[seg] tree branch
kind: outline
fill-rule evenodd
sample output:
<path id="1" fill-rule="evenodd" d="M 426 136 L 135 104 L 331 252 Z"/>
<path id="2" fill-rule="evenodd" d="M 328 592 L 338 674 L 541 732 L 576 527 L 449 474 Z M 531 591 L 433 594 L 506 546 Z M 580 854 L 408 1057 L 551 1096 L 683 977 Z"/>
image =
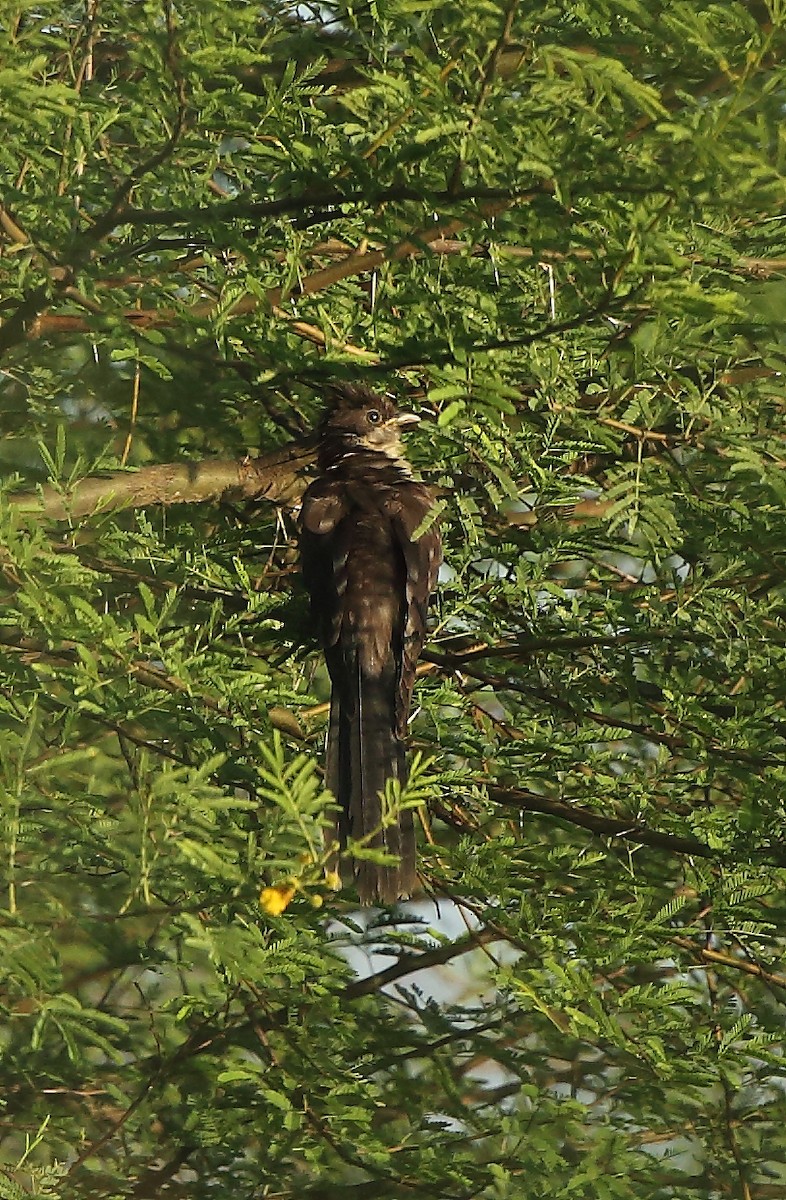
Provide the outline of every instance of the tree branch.
<path id="1" fill-rule="evenodd" d="M 396 245 L 374 251 L 354 251 L 340 261 L 306 275 L 297 286 L 287 290 L 281 287 L 267 288 L 263 301 L 275 311 L 291 296 L 313 295 L 344 279 L 373 272 L 387 261 L 395 262 L 419 255 L 430 248 L 432 243 L 456 233 L 470 223 L 470 217 L 453 218 L 445 224 L 438 222 L 428 229 L 413 232 Z M 31 297 L 0 329 L 0 351 L 25 337 L 34 338 L 62 333 L 88 332 L 92 326 L 90 321 L 78 314 L 42 314 L 48 294 L 44 291 L 41 296 Z M 132 327 L 157 328 L 173 325 L 183 317 L 183 309 L 131 309 L 120 314 Z M 260 306 L 260 298 L 245 294 L 231 306 L 227 315 L 236 317 L 251 313 Z M 186 310 L 188 316 L 198 319 L 211 319 L 218 307 L 212 299 L 197 304 Z M 480 215 L 485 218 L 494 216 L 514 202 L 508 196 L 505 200 L 489 201 L 481 206 Z M 314 341 L 313 326 L 305 326 L 294 331 Z M 25 319 L 16 319 L 23 306 L 30 315 Z M 4 333 L 13 324 L 14 328 L 4 337 Z M 536 193 L 527 193 L 529 199 Z"/>
<path id="2" fill-rule="evenodd" d="M 674 854 L 684 854 L 707 859 L 723 859 L 723 852 L 697 840 L 652 830 L 639 823 L 601 815 L 581 806 L 553 800 L 522 789 L 491 786 L 488 790 L 489 797 L 496 803 L 524 811 L 539 813 L 587 830 L 599 836 L 615 837 L 664 850 Z M 756 855 L 756 861 L 779 866 L 786 866 L 786 851 L 774 849 L 765 856 Z"/>
<path id="3" fill-rule="evenodd" d="M 421 970 L 443 965 L 456 957 L 496 940 L 501 940 L 499 933 L 495 930 L 487 929 L 478 929 L 461 938 L 430 950 L 402 955 L 389 967 L 348 985 L 344 995 L 350 999 L 355 999 L 375 992 L 388 984 Z"/>
<path id="4" fill-rule="evenodd" d="M 530 198 L 535 194 L 553 193 L 553 186 L 546 180 L 520 190 L 476 185 L 452 192 L 448 189 L 434 190 L 398 184 L 375 191 L 371 188 L 356 192 L 326 186 L 319 190 L 262 201 L 245 200 L 240 198 L 187 208 L 147 209 L 128 206 L 119 211 L 117 224 L 136 226 L 162 225 L 169 229 L 184 225 L 192 236 L 200 225 L 213 229 L 239 219 L 245 219 L 257 222 L 263 219 L 317 212 L 325 218 L 342 215 L 340 211 L 345 206 L 360 205 L 372 211 L 387 203 L 416 202 L 432 207 L 469 201 L 509 204 Z"/>
<path id="5" fill-rule="evenodd" d="M 670 939 L 674 944 L 690 952 L 706 963 L 711 963 L 753 976 L 774 987 L 786 989 L 786 976 L 768 971 L 757 963 L 725 954 L 707 947 L 698 946 L 692 939 L 676 936 Z"/>
<path id="6" fill-rule="evenodd" d="M 217 459 L 202 462 L 156 465 L 136 471 L 118 471 L 105 476 L 88 477 L 69 488 L 45 486 L 38 492 L 22 492 L 8 496 L 8 501 L 19 511 L 41 515 L 52 520 L 78 519 L 95 513 L 150 506 L 228 500 L 266 500 L 273 504 L 290 507 L 296 504 L 305 486 L 305 475 L 315 458 L 316 450 L 311 440 L 306 439 L 256 459 L 233 460 Z"/>

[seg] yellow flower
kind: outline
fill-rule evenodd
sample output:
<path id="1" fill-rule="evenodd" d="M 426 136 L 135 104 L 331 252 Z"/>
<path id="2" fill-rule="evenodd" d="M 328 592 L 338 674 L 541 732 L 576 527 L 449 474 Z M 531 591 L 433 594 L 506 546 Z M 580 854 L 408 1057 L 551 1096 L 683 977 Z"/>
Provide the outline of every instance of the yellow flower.
<path id="1" fill-rule="evenodd" d="M 259 899 L 260 904 L 264 911 L 273 916 L 277 916 L 285 911 L 295 894 L 297 889 L 290 882 L 262 888 Z"/>

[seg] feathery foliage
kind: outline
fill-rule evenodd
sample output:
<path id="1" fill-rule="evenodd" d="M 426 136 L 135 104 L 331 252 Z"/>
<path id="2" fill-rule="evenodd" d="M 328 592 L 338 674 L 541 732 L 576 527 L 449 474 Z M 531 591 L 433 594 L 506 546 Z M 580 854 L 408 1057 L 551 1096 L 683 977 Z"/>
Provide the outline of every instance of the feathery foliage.
<path id="1" fill-rule="evenodd" d="M 0 17 L 0 468 L 7 482 L 0 510 L 0 1196 L 3 1200 L 308 1197 L 767 1199 L 786 1189 L 785 1008 L 786 581 L 785 188 L 786 12 L 780 0 L 553 0 L 380 0 L 307 4 L 92 0 L 34 5 L 3 0 Z M 293 534 L 297 491 L 251 501 L 210 482 L 216 465 L 300 446 L 319 415 L 324 384 L 337 376 L 408 394 L 430 419 L 408 441 L 413 462 L 440 494 L 447 560 L 411 732 L 418 763 L 402 799 L 423 813 L 422 878 L 441 902 L 441 927 L 430 902 L 367 920 L 326 879 L 322 831 L 331 814 L 319 771 L 328 684 L 298 584 Z"/>

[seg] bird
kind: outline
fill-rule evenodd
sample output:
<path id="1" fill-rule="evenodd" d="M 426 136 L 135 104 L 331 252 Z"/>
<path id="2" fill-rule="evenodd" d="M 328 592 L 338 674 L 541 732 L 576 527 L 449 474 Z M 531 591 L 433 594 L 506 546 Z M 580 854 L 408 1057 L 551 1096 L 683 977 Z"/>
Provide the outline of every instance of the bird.
<path id="1" fill-rule="evenodd" d="M 362 905 L 389 905 L 413 892 L 417 882 L 413 810 L 403 809 L 392 822 L 382 799 L 389 778 L 406 784 L 406 736 L 417 662 L 426 639 L 428 606 L 442 560 L 442 542 L 434 512 L 436 500 L 428 486 L 415 479 L 403 450 L 401 434 L 419 422 L 417 414 L 399 410 L 390 395 L 378 395 L 363 384 L 344 384 L 331 387 L 331 404 L 318 432 L 317 474 L 304 493 L 299 523 L 302 577 L 310 598 L 312 618 L 324 653 L 331 684 L 330 716 L 327 737 L 325 782 L 337 801 L 336 827 L 330 839 L 342 850 L 351 838 L 394 857 L 388 866 L 362 858 L 343 860 L 345 881 L 355 884 Z"/>

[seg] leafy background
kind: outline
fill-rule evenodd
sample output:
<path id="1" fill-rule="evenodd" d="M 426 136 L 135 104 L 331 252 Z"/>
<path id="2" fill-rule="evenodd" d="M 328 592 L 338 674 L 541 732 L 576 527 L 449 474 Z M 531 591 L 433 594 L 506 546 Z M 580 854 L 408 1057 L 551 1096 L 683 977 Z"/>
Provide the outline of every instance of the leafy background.
<path id="1" fill-rule="evenodd" d="M 7 482 L 0 547 L 1 1038 L 0 1197 L 83 1197 L 772 1197 L 784 1194 L 784 595 L 784 6 L 682 2 L 300 4 L 0 3 L 0 459 Z M 418 761 L 407 798 L 422 805 L 424 900 L 396 913 L 363 914 L 324 880 L 321 832 L 329 813 L 319 771 L 328 688 L 298 583 L 293 534 L 298 484 L 278 505 L 215 484 L 215 465 L 307 445 L 327 382 L 341 377 L 396 391 L 428 417 L 409 440 L 412 461 L 439 493 L 447 556 L 411 734 Z M 156 481 L 156 504 L 126 494 L 131 472 Z"/>

